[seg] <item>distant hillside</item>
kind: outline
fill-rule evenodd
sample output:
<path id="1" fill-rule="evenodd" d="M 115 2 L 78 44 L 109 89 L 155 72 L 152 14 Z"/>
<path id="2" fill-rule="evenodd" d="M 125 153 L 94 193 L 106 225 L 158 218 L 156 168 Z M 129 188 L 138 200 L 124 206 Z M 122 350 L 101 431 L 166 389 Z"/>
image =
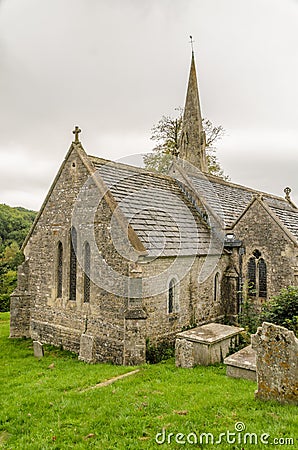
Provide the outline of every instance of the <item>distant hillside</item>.
<path id="1" fill-rule="evenodd" d="M 9 308 L 9 296 L 16 286 L 17 272 L 17 267 L 23 261 L 23 256 L 20 249 L 25 238 L 36 216 L 36 212 L 20 207 L 11 207 L 4 204 L 0 204 L 0 311 L 7 311 Z"/>
<path id="2" fill-rule="evenodd" d="M 4 204 L 0 204 L 0 250 L 4 251 L 2 247 L 8 245 L 15 240 L 20 248 L 24 240 L 33 222 L 36 215 L 36 212 L 20 207 L 11 207 Z"/>

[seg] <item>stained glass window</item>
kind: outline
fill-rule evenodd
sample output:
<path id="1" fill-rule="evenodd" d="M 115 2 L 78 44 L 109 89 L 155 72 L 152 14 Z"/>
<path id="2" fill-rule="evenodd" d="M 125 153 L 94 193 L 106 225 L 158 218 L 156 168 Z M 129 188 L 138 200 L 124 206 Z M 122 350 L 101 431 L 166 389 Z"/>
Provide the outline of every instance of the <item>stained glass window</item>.
<path id="1" fill-rule="evenodd" d="M 267 296 L 267 269 L 266 264 L 263 258 L 261 258 L 258 263 L 258 267 L 259 285 L 259 297 L 266 298 Z"/>
<path id="2" fill-rule="evenodd" d="M 72 227 L 70 235 L 70 271 L 69 280 L 70 284 L 69 287 L 69 299 L 75 301 L 76 299 L 76 290 L 77 268 L 77 260 L 76 256 L 77 246 L 77 235 L 76 228 Z"/>
<path id="3" fill-rule="evenodd" d="M 60 298 L 62 297 L 62 292 L 63 272 L 63 247 L 61 242 L 59 241 L 58 245 L 58 249 L 57 268 L 57 297 Z"/>
<path id="4" fill-rule="evenodd" d="M 84 302 L 87 303 L 90 301 L 90 269 L 91 259 L 90 250 L 90 246 L 88 242 L 86 242 L 84 246 Z"/>

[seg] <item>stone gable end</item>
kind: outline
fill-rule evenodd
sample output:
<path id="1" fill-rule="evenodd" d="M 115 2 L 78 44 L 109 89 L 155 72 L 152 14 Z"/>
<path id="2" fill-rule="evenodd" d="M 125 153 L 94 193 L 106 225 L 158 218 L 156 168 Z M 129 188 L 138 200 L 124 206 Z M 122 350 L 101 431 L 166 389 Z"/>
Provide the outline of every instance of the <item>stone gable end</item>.
<path id="1" fill-rule="evenodd" d="M 245 253 L 243 257 L 243 274 L 245 279 L 247 274 L 247 265 L 255 250 L 259 251 L 267 266 L 267 279 L 268 297 L 278 294 L 281 288 L 295 283 L 295 268 L 297 261 L 298 249 L 294 242 L 269 213 L 266 208 L 262 205 L 262 201 L 255 200 L 236 224 L 233 230 L 238 239 L 242 241 L 245 249 Z"/>
<path id="2" fill-rule="evenodd" d="M 25 253 L 29 267 L 28 291 L 31 299 L 29 324 L 30 334 L 33 339 L 59 346 L 79 353 L 82 333 L 94 336 L 93 349 L 95 359 L 101 361 L 111 361 L 121 364 L 123 360 L 124 333 L 124 312 L 127 307 L 127 300 L 111 293 L 91 282 L 91 290 L 92 302 L 84 304 L 83 291 L 84 272 L 77 263 L 76 300 L 72 302 L 69 298 L 70 256 L 70 233 L 73 208 L 78 195 L 82 187 L 89 177 L 90 173 L 79 154 L 80 150 L 73 148 L 64 161 L 46 200 L 33 230 L 25 247 Z M 128 262 L 115 251 L 109 235 L 109 227 L 112 215 L 111 209 L 103 199 L 95 216 L 95 235 L 99 250 L 104 256 L 108 264 L 120 273 L 128 275 Z M 57 251 L 59 242 L 62 243 L 63 252 L 62 269 L 62 296 L 57 298 Z M 18 297 L 18 301 L 22 304 L 22 297 Z M 28 311 L 27 300 L 25 311 Z"/>

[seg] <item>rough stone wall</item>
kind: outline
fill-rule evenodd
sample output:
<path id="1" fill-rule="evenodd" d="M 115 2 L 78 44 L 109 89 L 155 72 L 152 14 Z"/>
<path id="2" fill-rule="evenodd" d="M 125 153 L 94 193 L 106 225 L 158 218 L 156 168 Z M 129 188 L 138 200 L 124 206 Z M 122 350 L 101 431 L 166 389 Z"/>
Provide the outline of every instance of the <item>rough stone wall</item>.
<path id="1" fill-rule="evenodd" d="M 216 302 L 214 298 L 214 279 L 216 272 L 220 273 L 220 283 L 228 263 L 228 257 L 222 256 L 219 261 L 217 267 L 204 283 L 198 283 L 198 277 L 204 261 L 203 257 L 196 257 L 190 269 L 182 280 L 178 283 L 177 288 L 178 310 L 171 313 L 168 312 L 168 283 L 171 277 L 167 275 L 160 277 L 163 283 L 164 292 L 157 296 L 148 297 L 143 300 L 144 307 L 148 315 L 147 322 L 147 337 L 153 342 L 169 338 L 173 340 L 176 333 L 187 327 L 222 320 L 225 313 L 222 298 L 220 291 Z M 173 262 L 173 258 L 160 258 L 143 267 L 143 278 L 150 276 L 163 273 Z M 181 258 L 181 265 L 186 264 L 185 258 Z"/>
<path id="2" fill-rule="evenodd" d="M 258 200 L 256 200 L 236 225 L 234 229 L 235 235 L 237 239 L 242 240 L 245 248 L 245 253 L 243 257 L 243 273 L 244 281 L 247 277 L 247 265 L 250 257 L 252 257 L 254 250 L 258 249 L 261 253 L 261 257 L 265 260 L 267 268 L 267 299 L 278 294 L 281 288 L 295 284 L 295 271 L 297 272 L 298 261 L 297 256 L 297 248 L 278 225 L 270 216 Z"/>
<path id="3" fill-rule="evenodd" d="M 69 157 L 59 178 L 49 198 L 26 247 L 25 251 L 29 266 L 30 275 L 28 288 L 31 296 L 30 325 L 30 334 L 33 339 L 63 347 L 79 354 L 81 335 L 85 333 L 94 336 L 94 353 L 96 361 L 111 361 L 119 364 L 123 364 L 124 332 L 124 312 L 127 308 L 126 300 L 111 293 L 91 282 L 90 303 L 84 303 L 83 294 L 83 271 L 78 263 L 77 268 L 77 290 L 76 301 L 69 300 L 69 279 L 70 235 L 71 219 L 74 202 L 82 186 L 90 175 L 74 149 Z M 104 201 L 96 217 L 95 233 L 99 248 L 109 265 L 120 272 L 128 274 L 128 263 L 114 251 L 109 234 L 109 227 L 112 213 Z M 62 297 L 57 299 L 57 250 L 59 240 L 63 245 L 63 282 Z M 12 313 L 15 309 L 16 300 L 12 305 Z M 24 308 L 28 311 L 28 307 L 23 303 Z"/>
<path id="4" fill-rule="evenodd" d="M 31 300 L 31 296 L 13 293 L 10 298 L 10 307 L 11 311 L 10 318 L 10 338 L 21 338 L 23 337 L 28 338 L 31 336 L 30 332 Z"/>
<path id="5" fill-rule="evenodd" d="M 146 321 L 147 315 L 142 308 L 138 309 L 134 308 L 126 311 L 125 316 L 125 333 L 124 354 L 124 358 L 123 362 L 127 365 L 136 365 L 144 363 L 146 360 Z"/>
<path id="6" fill-rule="evenodd" d="M 258 389 L 256 392 L 257 397 L 264 400 L 276 400 L 280 402 L 288 402 L 298 404 L 298 341 L 293 332 L 283 327 L 264 322 L 255 335 L 252 335 L 252 347 L 256 352 L 256 362 Z"/>

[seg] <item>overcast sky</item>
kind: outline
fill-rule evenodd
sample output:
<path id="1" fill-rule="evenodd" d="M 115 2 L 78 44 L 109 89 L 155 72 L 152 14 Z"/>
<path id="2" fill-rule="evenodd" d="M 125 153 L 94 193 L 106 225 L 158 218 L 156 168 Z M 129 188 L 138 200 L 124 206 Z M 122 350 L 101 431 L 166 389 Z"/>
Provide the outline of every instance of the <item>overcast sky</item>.
<path id="1" fill-rule="evenodd" d="M 0 202 L 38 210 L 73 139 L 72 130 L 76 124 L 82 128 L 81 141 L 87 153 L 115 160 L 131 154 L 150 152 L 153 146 L 150 136 L 151 127 L 164 114 L 173 114 L 175 108 L 184 105 L 190 60 L 189 34 L 193 34 L 203 116 L 226 129 L 226 135 L 218 144 L 217 153 L 222 166 L 232 181 L 283 196 L 283 189 L 289 185 L 292 189 L 292 198 L 298 203 L 297 167 L 298 163 L 298 0 L 25 0 L 0 0 Z"/>

